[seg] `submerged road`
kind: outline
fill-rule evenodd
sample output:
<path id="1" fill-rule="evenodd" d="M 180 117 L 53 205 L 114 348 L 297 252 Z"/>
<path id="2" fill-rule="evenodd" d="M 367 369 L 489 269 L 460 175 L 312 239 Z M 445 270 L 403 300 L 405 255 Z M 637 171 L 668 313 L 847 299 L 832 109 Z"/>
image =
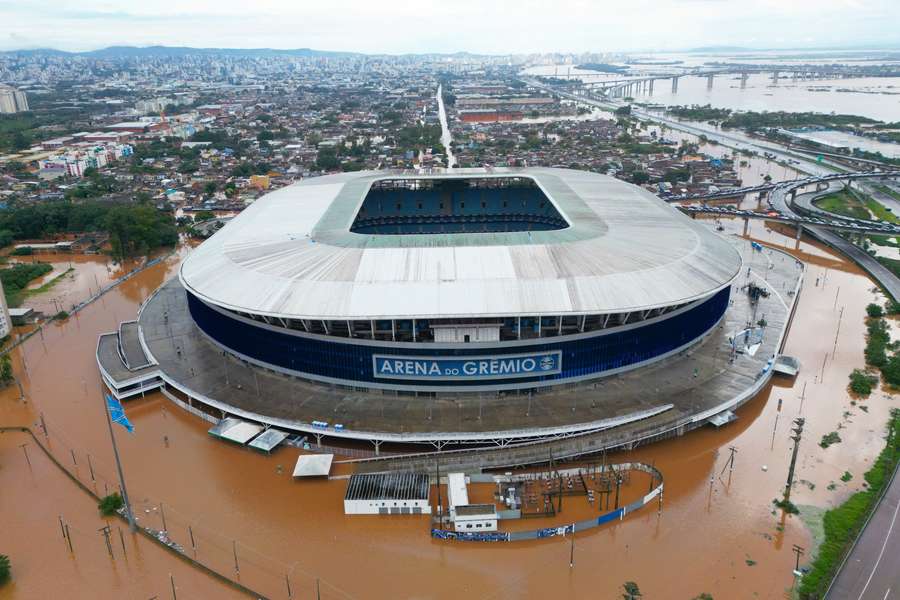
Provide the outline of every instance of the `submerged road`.
<path id="1" fill-rule="evenodd" d="M 900 482 L 895 473 L 888 491 L 868 523 L 841 569 L 833 584 L 826 595 L 826 599 L 837 600 L 887 600 L 900 598 L 900 524 L 897 519 L 900 508 Z"/>

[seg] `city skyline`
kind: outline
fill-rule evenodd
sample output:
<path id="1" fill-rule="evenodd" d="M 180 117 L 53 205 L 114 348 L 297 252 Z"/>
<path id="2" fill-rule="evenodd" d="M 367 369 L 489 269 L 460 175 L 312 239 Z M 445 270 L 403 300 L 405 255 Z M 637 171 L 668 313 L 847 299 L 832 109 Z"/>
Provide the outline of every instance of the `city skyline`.
<path id="1" fill-rule="evenodd" d="M 234 0 L 195 0 L 181 4 L 177 12 L 158 0 L 125 6 L 100 0 L 75 3 L 66 0 L 50 5 L 34 2 L 0 2 L 0 18 L 11 26 L 0 39 L 0 50 L 51 48 L 67 51 L 88 51 L 111 46 L 173 46 L 231 48 L 315 49 L 373 54 L 444 53 L 466 52 L 497 55 L 557 52 L 676 51 L 708 46 L 738 46 L 756 49 L 799 49 L 897 46 L 898 11 L 888 0 L 804 0 L 788 3 L 760 0 L 739 3 L 732 0 L 646 0 L 619 5 L 574 0 L 554 3 L 551 10 L 543 2 L 478 4 L 467 0 L 451 6 L 435 2 L 417 3 L 404 1 L 385 6 L 341 0 L 324 5 L 297 6 L 280 0 L 263 0 L 250 7 Z M 402 36 L 386 35 L 405 22 L 407 26 Z"/>

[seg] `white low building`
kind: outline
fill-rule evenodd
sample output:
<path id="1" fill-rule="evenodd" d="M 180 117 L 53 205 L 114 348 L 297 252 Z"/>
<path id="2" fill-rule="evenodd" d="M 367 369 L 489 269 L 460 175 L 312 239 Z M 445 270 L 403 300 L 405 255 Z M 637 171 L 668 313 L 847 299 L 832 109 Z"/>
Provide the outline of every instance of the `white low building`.
<path id="1" fill-rule="evenodd" d="M 468 497 L 466 477 L 464 473 L 456 472 L 447 474 L 447 486 L 450 517 L 456 532 L 474 532 L 497 531 L 498 525 L 498 515 L 494 504 L 470 504 Z"/>
<path id="2" fill-rule="evenodd" d="M 344 500 L 344 514 L 430 514 L 431 510 L 429 499 L 430 485 L 428 475 L 419 473 L 393 473 L 389 474 L 356 474 L 351 477 Z"/>

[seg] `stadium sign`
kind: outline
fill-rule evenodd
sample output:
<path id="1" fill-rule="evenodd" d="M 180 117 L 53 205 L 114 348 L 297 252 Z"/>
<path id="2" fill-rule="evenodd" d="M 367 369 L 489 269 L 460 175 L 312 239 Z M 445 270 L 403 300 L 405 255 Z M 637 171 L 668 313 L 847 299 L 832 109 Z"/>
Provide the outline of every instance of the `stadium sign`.
<path id="1" fill-rule="evenodd" d="M 448 357 L 434 357 L 383 355 L 373 355 L 374 377 L 379 378 L 392 379 L 449 380 L 447 381 L 517 378 L 560 374 L 562 359 L 560 350 L 549 352 L 509 355 Z"/>

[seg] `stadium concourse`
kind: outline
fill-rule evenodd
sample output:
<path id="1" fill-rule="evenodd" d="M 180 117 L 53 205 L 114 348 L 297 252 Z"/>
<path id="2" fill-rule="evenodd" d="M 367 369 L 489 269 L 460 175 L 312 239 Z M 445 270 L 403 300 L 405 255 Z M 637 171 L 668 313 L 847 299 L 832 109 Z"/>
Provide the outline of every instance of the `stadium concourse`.
<path id="1" fill-rule="evenodd" d="M 609 446 L 730 420 L 733 411 L 769 381 L 802 279 L 802 265 L 790 256 L 719 235 L 634 185 L 594 173 L 541 169 L 471 169 L 437 173 L 369 172 L 313 178 L 271 194 L 255 203 L 189 255 L 179 273 L 145 302 L 138 318 L 140 348 L 156 369 L 140 371 L 160 379 L 169 398 L 216 418 L 229 416 L 331 440 L 363 440 L 409 450 L 408 444 L 428 444 L 420 450 L 461 448 L 463 444 L 512 446 L 564 438 L 582 443 L 572 455 Z M 141 388 L 115 364 L 116 351 L 97 352 L 105 382 L 121 396 Z"/>

